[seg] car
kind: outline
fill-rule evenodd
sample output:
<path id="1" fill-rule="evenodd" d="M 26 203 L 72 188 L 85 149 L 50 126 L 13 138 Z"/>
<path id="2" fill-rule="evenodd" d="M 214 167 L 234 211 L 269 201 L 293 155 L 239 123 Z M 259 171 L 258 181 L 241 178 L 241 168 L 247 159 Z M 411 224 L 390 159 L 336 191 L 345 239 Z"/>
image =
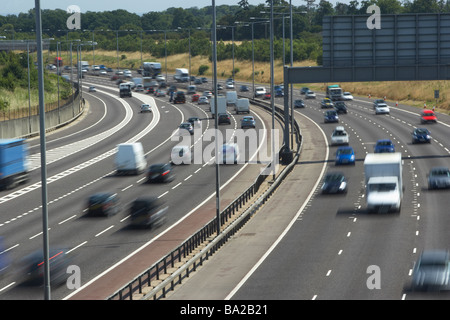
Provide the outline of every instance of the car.
<path id="1" fill-rule="evenodd" d="M 100 192 L 92 194 L 87 201 L 86 214 L 90 216 L 106 216 L 108 217 L 117 214 L 120 210 L 120 202 L 117 193 L 107 192 Z"/>
<path id="2" fill-rule="evenodd" d="M 201 122 L 200 118 L 196 117 L 191 117 L 189 118 L 188 118 L 187 122 L 191 123 L 191 124 L 195 130 L 195 128 L 200 128 L 201 126 Z"/>
<path id="3" fill-rule="evenodd" d="M 107 71 L 105 70 L 101 70 L 98 72 L 102 75 L 107 75 Z"/>
<path id="4" fill-rule="evenodd" d="M 198 94 L 193 94 L 191 98 L 191 102 L 197 102 L 199 99 L 200 95 Z"/>
<path id="5" fill-rule="evenodd" d="M 155 94 L 156 97 L 162 97 L 166 96 L 166 91 L 163 89 L 156 89 L 154 94 Z"/>
<path id="6" fill-rule="evenodd" d="M 420 117 L 422 125 L 424 123 L 437 123 L 437 118 L 434 112 L 435 111 L 429 110 L 422 110 L 421 113 Z"/>
<path id="7" fill-rule="evenodd" d="M 389 106 L 385 103 L 378 103 L 375 107 L 375 113 L 376 115 L 381 114 L 389 114 L 390 112 Z"/>
<path id="8" fill-rule="evenodd" d="M 431 143 L 431 133 L 428 129 L 424 128 L 415 128 L 412 133 L 412 142 L 413 144 L 418 143 Z"/>
<path id="9" fill-rule="evenodd" d="M 138 92 L 143 92 L 144 90 L 144 86 L 141 84 L 137 84 L 135 88 L 135 91 Z"/>
<path id="10" fill-rule="evenodd" d="M 275 91 L 275 97 L 283 97 L 284 95 L 284 91 L 280 89 L 276 90 Z"/>
<path id="11" fill-rule="evenodd" d="M 248 128 L 255 128 L 256 126 L 255 120 L 253 116 L 244 116 L 241 120 L 241 129 Z"/>
<path id="12" fill-rule="evenodd" d="M 124 70 L 123 73 L 124 76 L 128 78 L 132 78 L 132 72 L 129 70 Z"/>
<path id="13" fill-rule="evenodd" d="M 218 124 L 226 123 L 227 124 L 231 124 L 231 120 L 229 115 L 226 113 L 221 113 L 219 114 L 218 115 Z"/>
<path id="14" fill-rule="evenodd" d="M 186 131 L 191 135 L 195 134 L 194 133 L 194 129 L 191 123 L 187 122 L 186 122 L 179 124 L 179 130 L 181 135 L 183 135 Z"/>
<path id="15" fill-rule="evenodd" d="M 187 102 L 186 101 L 186 98 L 184 92 L 182 91 L 177 91 L 175 95 L 174 100 L 173 99 L 174 104 L 183 103 Z"/>
<path id="16" fill-rule="evenodd" d="M 93 65 L 92 68 L 95 72 L 96 71 L 100 70 L 100 67 L 97 65 Z"/>
<path id="17" fill-rule="evenodd" d="M 231 82 L 227 82 L 226 85 L 226 89 L 234 89 L 234 84 Z"/>
<path id="18" fill-rule="evenodd" d="M 344 146 L 340 147 L 336 150 L 335 165 L 349 164 L 354 165 L 355 165 L 355 154 L 353 148 L 349 146 Z"/>
<path id="19" fill-rule="evenodd" d="M 171 85 L 168 90 L 169 95 L 171 92 L 177 92 L 177 87 L 175 85 Z"/>
<path id="20" fill-rule="evenodd" d="M 218 91 L 223 90 L 223 86 L 221 84 L 217 84 L 217 89 Z"/>
<path id="21" fill-rule="evenodd" d="M 303 100 L 301 99 L 298 99 L 294 100 L 294 108 L 304 108 L 305 106 L 305 104 Z"/>
<path id="22" fill-rule="evenodd" d="M 209 99 L 212 98 L 213 93 L 211 92 L 213 91 L 207 90 L 203 92 L 203 96 L 205 96 Z"/>
<path id="23" fill-rule="evenodd" d="M 341 172 L 327 172 L 324 177 L 322 184 L 321 189 L 322 194 L 329 194 L 346 193 L 347 191 L 347 180 L 343 173 Z"/>
<path id="24" fill-rule="evenodd" d="M 196 78 L 194 81 L 194 84 L 198 85 L 196 84 L 202 84 L 203 83 L 201 79 L 200 78 Z"/>
<path id="25" fill-rule="evenodd" d="M 321 108 L 333 108 L 334 106 L 334 104 L 330 98 L 324 98 L 323 100 L 322 98 L 321 104 Z"/>
<path id="26" fill-rule="evenodd" d="M 130 223 L 131 227 L 143 228 L 156 227 L 163 224 L 166 220 L 166 216 L 168 208 L 162 200 L 151 196 L 141 196 L 134 200 L 131 205 L 129 210 L 130 216 Z"/>
<path id="27" fill-rule="evenodd" d="M 165 77 L 162 75 L 160 74 L 156 76 L 155 79 L 156 81 L 160 82 L 165 81 Z"/>
<path id="28" fill-rule="evenodd" d="M 248 92 L 249 90 L 248 86 L 246 85 L 241 85 L 240 87 L 240 91 L 243 92 Z"/>
<path id="29" fill-rule="evenodd" d="M 207 83 L 208 81 L 209 80 L 205 77 L 201 77 L 202 84 L 203 83 Z"/>
<path id="30" fill-rule="evenodd" d="M 450 169 L 446 167 L 434 167 L 430 169 L 428 176 L 428 189 L 445 189 L 450 188 Z"/>
<path id="31" fill-rule="evenodd" d="M 373 101 L 373 109 L 375 109 L 378 104 L 386 104 L 384 99 L 377 99 Z"/>
<path id="32" fill-rule="evenodd" d="M 89 88 L 89 92 L 96 92 L 96 87 L 94 86 L 90 86 Z"/>
<path id="33" fill-rule="evenodd" d="M 187 94 L 195 94 L 196 92 L 196 87 L 195 85 L 192 85 L 188 86 L 187 90 Z"/>
<path id="34" fill-rule="evenodd" d="M 199 105 L 204 104 L 208 104 L 209 102 L 208 97 L 206 96 L 200 96 L 198 100 L 198 103 Z"/>
<path id="35" fill-rule="evenodd" d="M 331 143 L 332 145 L 341 144 L 348 144 L 349 142 L 349 136 L 347 132 L 345 130 L 343 126 L 337 126 L 333 132 L 332 131 L 331 139 Z"/>
<path id="36" fill-rule="evenodd" d="M 51 285 L 61 285 L 66 282 L 69 276 L 67 273 L 67 269 L 72 260 L 68 254 L 66 249 L 62 248 L 58 248 L 50 247 L 48 254 L 50 281 Z M 44 263 L 45 263 L 43 250 L 37 250 L 26 256 L 21 260 L 19 265 L 23 267 L 24 276 L 22 278 L 26 284 L 39 286 L 44 285 Z"/>
<path id="37" fill-rule="evenodd" d="M 346 114 L 348 113 L 347 109 L 347 105 L 342 101 L 338 101 L 334 103 L 334 108 L 338 114 Z"/>
<path id="38" fill-rule="evenodd" d="M 266 92 L 263 97 L 263 99 L 267 100 L 271 99 L 271 95 L 270 92 Z"/>
<path id="39" fill-rule="evenodd" d="M 222 150 L 221 154 L 222 158 L 222 163 L 225 164 L 232 164 L 230 163 L 236 164 L 240 159 L 240 154 L 238 145 L 235 143 L 227 143 L 222 145 Z"/>
<path id="40" fill-rule="evenodd" d="M 337 112 L 334 110 L 327 110 L 324 115 L 324 121 L 325 123 L 334 122 L 339 122 L 339 118 Z"/>
<path id="41" fill-rule="evenodd" d="M 346 101 L 349 101 L 354 99 L 351 93 L 349 92 L 343 92 L 343 94 L 342 99 Z"/>
<path id="42" fill-rule="evenodd" d="M 316 96 L 315 92 L 314 92 L 310 90 L 311 91 L 306 92 L 305 97 L 307 99 L 315 99 L 316 97 Z"/>
<path id="43" fill-rule="evenodd" d="M 140 108 L 140 112 L 142 113 L 149 112 L 151 113 L 152 112 L 151 107 L 150 105 L 146 104 L 142 104 Z"/>
<path id="44" fill-rule="evenodd" d="M 377 141 L 374 147 L 374 153 L 391 153 L 395 152 L 395 147 L 391 140 L 387 139 L 381 139 Z"/>
<path id="45" fill-rule="evenodd" d="M 181 145 L 177 145 L 172 148 L 171 153 L 171 164 L 175 165 L 186 164 L 190 164 L 191 162 L 191 151 L 189 147 Z"/>
<path id="46" fill-rule="evenodd" d="M 167 87 L 167 83 L 165 81 L 161 81 L 160 83 L 159 81 L 159 88 L 166 88 Z"/>
<path id="47" fill-rule="evenodd" d="M 158 164 L 153 164 L 149 166 L 146 176 L 147 178 L 146 182 L 148 183 L 157 182 L 170 182 L 174 180 L 175 174 L 174 176 L 172 165 L 169 163 L 156 163 Z"/>
<path id="48" fill-rule="evenodd" d="M 7 275 L 11 265 L 12 260 L 11 259 L 10 253 L 6 250 L 7 248 L 4 237 L 0 236 L 0 279 L 2 279 Z"/>
<path id="49" fill-rule="evenodd" d="M 436 249 L 429 249 L 423 251 L 414 265 L 412 274 L 411 291 L 446 291 L 449 289 L 450 271 L 450 258 L 448 250 Z"/>
<path id="50" fill-rule="evenodd" d="M 263 87 L 256 87 L 255 90 L 255 97 L 263 97 L 265 95 L 266 91 L 267 90 Z"/>
<path id="51" fill-rule="evenodd" d="M 311 90 L 307 87 L 303 87 L 302 89 L 301 87 L 300 94 L 305 94 L 309 91 Z"/>
<path id="52" fill-rule="evenodd" d="M 147 88 L 147 94 L 154 94 L 155 92 L 155 88 L 152 86 L 151 86 Z"/>

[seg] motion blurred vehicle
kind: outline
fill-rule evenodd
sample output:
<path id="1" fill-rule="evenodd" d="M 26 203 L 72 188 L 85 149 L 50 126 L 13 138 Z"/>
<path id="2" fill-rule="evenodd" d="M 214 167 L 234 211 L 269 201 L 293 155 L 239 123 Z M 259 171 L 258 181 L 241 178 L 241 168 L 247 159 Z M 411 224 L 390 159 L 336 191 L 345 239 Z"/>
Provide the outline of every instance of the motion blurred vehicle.
<path id="1" fill-rule="evenodd" d="M 333 132 L 332 131 L 331 139 L 331 143 L 332 145 L 341 144 L 348 144 L 349 142 L 349 136 L 347 132 L 345 130 L 343 126 L 337 126 Z"/>
<path id="2" fill-rule="evenodd" d="M 196 78 L 194 81 L 194 84 L 198 85 L 196 84 L 202 84 L 203 83 L 201 79 L 200 78 Z"/>
<path id="3" fill-rule="evenodd" d="M 384 99 L 376 99 L 375 101 L 374 99 L 373 105 L 373 109 L 375 109 L 378 104 L 386 104 Z"/>
<path id="4" fill-rule="evenodd" d="M 205 77 L 201 77 L 202 83 L 207 83 L 208 81 L 209 80 Z"/>
<path id="5" fill-rule="evenodd" d="M 450 188 L 450 169 L 445 167 L 432 167 L 428 175 L 428 189 L 443 189 Z"/>
<path id="6" fill-rule="evenodd" d="M 115 168 L 118 175 L 125 174 L 133 174 L 137 175 L 145 171 L 147 164 L 142 144 L 141 142 L 136 142 L 132 143 L 123 143 L 118 145 L 116 155 L 114 161 Z"/>
<path id="7" fill-rule="evenodd" d="M 107 192 L 100 192 L 91 195 L 88 199 L 87 204 L 87 215 L 92 216 L 104 216 L 108 217 L 117 214 L 120 210 L 120 202 L 117 193 Z"/>
<path id="8" fill-rule="evenodd" d="M 428 129 L 424 128 L 415 128 L 412 133 L 412 142 L 413 144 L 418 143 L 431 143 L 431 133 Z"/>
<path id="9" fill-rule="evenodd" d="M 174 175 L 172 167 L 173 166 L 169 163 L 158 163 L 151 165 L 148 169 L 147 174 L 147 178 L 146 182 L 148 183 L 157 182 L 170 182 L 174 180 Z"/>
<path id="10" fill-rule="evenodd" d="M 235 143 L 228 143 L 222 145 L 221 155 L 222 157 L 222 163 L 225 164 L 236 164 L 240 159 L 240 154 L 238 145 Z"/>
<path id="11" fill-rule="evenodd" d="M 354 99 L 351 93 L 349 92 L 343 92 L 343 94 L 342 99 L 346 101 L 349 101 Z"/>
<path id="12" fill-rule="evenodd" d="M 450 269 L 449 252 L 446 250 L 424 250 L 415 264 L 412 275 L 411 289 L 414 291 L 445 291 L 449 289 Z"/>
<path id="13" fill-rule="evenodd" d="M 387 139 L 382 139 L 377 141 L 374 147 L 374 153 L 391 153 L 395 152 L 395 147 L 391 140 Z"/>
<path id="14" fill-rule="evenodd" d="M 180 134 L 182 135 L 187 132 L 188 133 L 191 135 L 195 134 L 194 133 L 194 129 L 191 123 L 187 122 L 183 122 L 185 123 L 181 123 L 179 127 Z"/>
<path id="15" fill-rule="evenodd" d="M 165 205 L 163 201 L 154 197 L 148 196 L 142 196 L 133 201 L 129 210 L 130 214 L 130 225 L 133 227 L 146 228 L 159 226 L 165 222 L 168 209 L 168 206 Z"/>
<path id="16" fill-rule="evenodd" d="M 303 100 L 302 99 L 298 99 L 294 101 L 294 108 L 304 108 L 305 106 L 305 104 Z"/>
<path id="17" fill-rule="evenodd" d="M 390 113 L 390 109 L 389 106 L 385 103 L 378 103 L 375 107 L 375 113 L 376 115 L 381 114 L 388 114 Z"/>
<path id="18" fill-rule="evenodd" d="M 177 91 L 174 98 L 174 104 L 182 103 L 183 105 L 186 101 L 186 98 L 184 92 L 182 91 Z"/>
<path id="19" fill-rule="evenodd" d="M 263 99 L 267 100 L 271 99 L 271 93 L 270 92 L 266 92 L 263 97 Z"/>
<path id="20" fill-rule="evenodd" d="M 137 84 L 135 90 L 137 92 L 143 92 L 144 90 L 144 88 L 142 84 Z"/>
<path id="21" fill-rule="evenodd" d="M 200 96 L 198 100 L 198 103 L 199 105 L 204 104 L 209 104 L 209 101 L 207 96 Z"/>
<path id="22" fill-rule="evenodd" d="M 344 101 L 338 101 L 334 103 L 334 108 L 338 114 L 347 114 L 347 107 Z"/>
<path id="23" fill-rule="evenodd" d="M 171 164 L 175 165 L 186 164 L 190 164 L 191 162 L 191 152 L 189 147 L 185 146 L 177 145 L 172 148 L 171 155 Z"/>
<path id="24" fill-rule="evenodd" d="M 422 124 L 425 123 L 437 123 L 437 117 L 434 112 L 435 111 L 429 110 L 423 110 L 422 109 L 420 118 Z"/>
<path id="25" fill-rule="evenodd" d="M 208 90 L 207 90 L 203 92 L 203 96 L 205 96 L 209 99 L 211 98 L 213 94 L 212 91 Z"/>
<path id="26" fill-rule="evenodd" d="M 11 265 L 11 258 L 8 251 L 6 251 L 6 247 L 4 237 L 0 236 L 0 279 L 2 279 L 7 274 L 8 270 Z"/>
<path id="27" fill-rule="evenodd" d="M 331 99 L 327 98 L 323 98 L 325 99 L 322 99 L 321 104 L 321 108 L 333 108 L 334 106 L 334 104 Z"/>
<path id="28" fill-rule="evenodd" d="M 310 90 L 311 91 L 306 92 L 305 97 L 307 99 L 315 99 L 316 97 L 316 96 L 315 92 L 314 92 Z"/>
<path id="29" fill-rule="evenodd" d="M 141 113 L 150 112 L 150 113 L 152 112 L 151 107 L 150 105 L 146 104 L 142 104 L 140 110 Z"/>
<path id="30" fill-rule="evenodd" d="M 89 92 L 96 92 L 96 87 L 94 86 L 90 86 L 89 88 Z"/>
<path id="31" fill-rule="evenodd" d="M 38 250 L 24 257 L 20 263 L 23 267 L 25 284 L 32 285 L 44 285 L 44 259 L 43 250 Z M 67 252 L 65 249 L 49 248 L 49 255 L 50 283 L 54 285 L 61 285 L 66 282 L 68 275 L 67 268 L 71 263 L 71 259 L 67 256 Z"/>
<path id="32" fill-rule="evenodd" d="M 324 177 L 322 185 L 321 190 L 323 194 L 327 194 L 346 193 L 347 191 L 347 180 L 342 172 L 328 172 Z"/>
<path id="33" fill-rule="evenodd" d="M 225 113 L 222 113 L 218 114 L 218 124 L 222 124 L 223 123 L 227 124 L 231 124 L 231 120 L 229 115 Z"/>
<path id="34" fill-rule="evenodd" d="M 311 90 L 307 87 L 303 87 L 302 89 L 301 87 L 300 94 L 305 94 L 309 91 Z"/>
<path id="35" fill-rule="evenodd" d="M 275 97 L 283 97 L 284 95 L 284 94 L 283 90 L 279 89 L 277 90 L 275 90 Z"/>
<path id="36" fill-rule="evenodd" d="M 201 126 L 201 122 L 200 118 L 196 117 L 191 117 L 189 118 L 188 118 L 187 122 L 191 123 L 191 124 L 195 130 L 195 128 L 200 128 Z"/>
<path id="37" fill-rule="evenodd" d="M 266 93 L 266 89 L 263 87 L 256 87 L 255 90 L 255 97 L 264 97 L 264 96 Z"/>
<path id="38" fill-rule="evenodd" d="M 249 90 L 248 86 L 246 85 L 241 85 L 240 87 L 240 91 L 243 92 L 248 92 Z"/>
<path id="39" fill-rule="evenodd" d="M 198 94 L 193 94 L 191 98 L 191 102 L 198 102 L 198 101 L 200 97 L 200 95 Z"/>
<path id="40" fill-rule="evenodd" d="M 355 165 L 355 154 L 353 148 L 349 146 L 342 146 L 344 147 L 339 147 L 336 152 L 335 165 L 349 164 L 354 165 Z"/>
<path id="41" fill-rule="evenodd" d="M 155 79 L 156 81 L 160 82 L 165 81 L 165 77 L 162 75 L 160 74 L 156 76 Z"/>
<path id="42" fill-rule="evenodd" d="M 256 126 L 255 121 L 253 116 L 244 116 L 241 120 L 241 129 L 248 128 L 255 128 Z"/>
<path id="43" fill-rule="evenodd" d="M 154 94 L 155 94 L 156 97 L 162 97 L 166 96 L 166 91 L 163 89 L 156 89 Z"/>
<path id="44" fill-rule="evenodd" d="M 226 89 L 234 89 L 234 83 L 230 81 L 227 81 L 226 85 Z"/>
<path id="45" fill-rule="evenodd" d="M 334 110 L 327 110 L 324 115 L 324 122 L 326 123 L 335 122 L 339 122 L 339 118 L 337 112 Z"/>

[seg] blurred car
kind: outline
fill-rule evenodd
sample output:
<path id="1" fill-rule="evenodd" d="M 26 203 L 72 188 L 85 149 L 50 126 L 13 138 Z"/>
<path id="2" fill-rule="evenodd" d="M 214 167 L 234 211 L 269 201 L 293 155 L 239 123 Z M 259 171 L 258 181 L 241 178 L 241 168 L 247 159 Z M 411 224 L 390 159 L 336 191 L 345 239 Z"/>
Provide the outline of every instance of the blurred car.
<path id="1" fill-rule="evenodd" d="M 324 122 L 326 123 L 335 122 L 339 122 L 339 118 L 337 112 L 334 110 L 329 110 L 325 112 L 324 117 Z"/>
<path id="2" fill-rule="evenodd" d="M 333 108 L 334 106 L 334 104 L 330 98 L 324 98 L 321 102 L 321 108 Z"/>
<path id="3" fill-rule="evenodd" d="M 428 189 L 441 189 L 450 188 L 450 169 L 445 167 L 434 167 L 430 169 L 428 176 Z"/>
<path id="4" fill-rule="evenodd" d="M 172 148 L 171 153 L 171 164 L 177 165 L 184 164 L 190 164 L 191 162 L 191 151 L 189 147 L 185 146 L 177 145 Z"/>
<path id="5" fill-rule="evenodd" d="M 177 88 L 175 85 L 171 85 L 168 90 L 169 95 L 171 92 L 177 92 L 178 89 Z"/>
<path id="6" fill-rule="evenodd" d="M 309 91 L 311 90 L 307 87 L 303 87 L 302 89 L 301 87 L 300 94 L 305 94 Z"/>
<path id="7" fill-rule="evenodd" d="M 255 90 L 255 97 L 263 97 L 266 93 L 266 89 L 263 87 L 256 87 Z"/>
<path id="8" fill-rule="evenodd" d="M 344 101 L 338 101 L 334 103 L 334 108 L 338 114 L 347 114 L 347 107 Z"/>
<path id="9" fill-rule="evenodd" d="M 140 108 L 140 112 L 143 113 L 148 112 L 152 112 L 151 107 L 150 105 L 146 104 L 142 104 Z"/>
<path id="10" fill-rule="evenodd" d="M 194 81 L 194 84 L 202 84 L 203 83 L 201 79 L 200 78 L 196 78 Z"/>
<path id="11" fill-rule="evenodd" d="M 213 94 L 212 91 L 208 90 L 207 90 L 203 92 L 203 96 L 205 96 L 209 99 L 211 98 Z"/>
<path id="12" fill-rule="evenodd" d="M 86 214 L 90 216 L 109 216 L 117 214 L 120 210 L 120 202 L 117 193 L 107 192 L 101 192 L 90 195 L 87 202 Z"/>
<path id="13" fill-rule="evenodd" d="M 154 95 L 158 97 L 162 97 L 166 96 L 166 91 L 163 89 L 156 89 L 154 94 L 156 94 Z"/>
<path id="14" fill-rule="evenodd" d="M 148 169 L 146 174 L 147 178 L 146 182 L 148 183 L 157 182 L 170 182 L 174 180 L 174 175 L 172 167 L 173 166 L 169 163 L 159 163 L 151 165 Z"/>
<path id="15" fill-rule="evenodd" d="M 386 104 L 384 99 L 376 99 L 375 101 L 374 99 L 373 105 L 373 109 L 375 109 L 378 104 Z"/>
<path id="16" fill-rule="evenodd" d="M 90 86 L 89 88 L 89 92 L 96 92 L 96 87 L 94 86 Z"/>
<path id="17" fill-rule="evenodd" d="M 283 97 L 284 95 L 284 94 L 283 90 L 279 89 L 277 90 L 275 90 L 275 97 Z"/>
<path id="18" fill-rule="evenodd" d="M 271 99 L 271 93 L 270 92 L 266 92 L 263 97 L 263 99 L 267 100 Z"/>
<path id="19" fill-rule="evenodd" d="M 7 249 L 5 243 L 4 237 L 0 236 L 0 279 L 6 275 L 11 265 L 11 258 L 8 251 L 5 249 Z"/>
<path id="20" fill-rule="evenodd" d="M 332 145 L 339 144 L 348 144 L 349 142 L 349 136 L 347 132 L 345 130 L 343 126 L 337 126 L 333 132 L 332 131 L 331 139 L 331 143 Z"/>
<path id="21" fill-rule="evenodd" d="M 429 130 L 425 128 L 415 128 L 412 133 L 412 142 L 413 144 L 418 143 L 431 143 L 431 134 Z"/>
<path id="22" fill-rule="evenodd" d="M 179 124 L 179 128 L 180 134 L 184 134 L 186 132 L 193 136 L 194 132 L 194 129 L 191 123 L 187 122 L 186 122 Z"/>
<path id="23" fill-rule="evenodd" d="M 191 124 L 195 130 L 195 128 L 199 128 L 201 127 L 201 123 L 200 118 L 196 117 L 191 117 L 189 118 L 188 118 L 187 122 L 191 123 Z"/>
<path id="24" fill-rule="evenodd" d="M 377 141 L 374 147 L 374 153 L 388 153 L 395 152 L 395 147 L 391 140 L 387 139 L 382 139 Z"/>
<path id="25" fill-rule="evenodd" d="M 208 104 L 209 102 L 208 97 L 206 96 L 200 96 L 198 100 L 198 103 L 199 105 L 204 104 Z"/>
<path id="26" fill-rule="evenodd" d="M 243 92 L 248 92 L 249 90 L 248 86 L 246 85 L 241 85 L 240 87 L 240 91 Z"/>
<path id="27" fill-rule="evenodd" d="M 133 227 L 143 227 L 141 228 L 155 227 L 164 223 L 166 219 L 166 215 L 169 207 L 165 205 L 163 201 L 154 197 L 146 196 L 141 196 L 134 200 L 131 205 L 129 210 L 130 216 L 130 225 Z"/>
<path id="28" fill-rule="evenodd" d="M 144 88 L 142 84 L 137 84 L 135 88 L 135 91 L 138 92 L 143 92 L 144 90 Z"/>
<path id="29" fill-rule="evenodd" d="M 315 92 L 314 92 L 310 90 L 311 91 L 306 92 L 305 97 L 307 99 L 315 99 L 316 97 L 316 96 Z"/>
<path id="30" fill-rule="evenodd" d="M 207 83 L 208 81 L 209 80 L 205 77 L 201 77 L 202 83 Z"/>
<path id="31" fill-rule="evenodd" d="M 339 147 L 336 152 L 335 165 L 350 164 L 355 165 L 355 156 L 353 148 L 349 146 L 342 146 L 344 147 Z"/>
<path id="32" fill-rule="evenodd" d="M 64 249 L 54 248 L 50 248 L 48 257 L 50 273 L 50 283 L 56 285 L 61 285 L 66 282 L 68 277 L 67 268 L 71 263 L 71 259 L 67 255 L 67 251 Z M 20 263 L 23 267 L 25 284 L 33 285 L 44 285 L 44 257 L 43 250 L 38 250 L 24 257 Z"/>
<path id="33" fill-rule="evenodd" d="M 236 164 L 240 159 L 240 154 L 238 145 L 235 143 L 228 143 L 222 145 L 222 151 L 221 153 L 223 164 L 232 164 L 230 163 Z"/>
<path id="34" fill-rule="evenodd" d="M 197 102 L 199 100 L 200 96 L 199 94 L 193 94 L 191 98 L 191 102 Z"/>
<path id="35" fill-rule="evenodd" d="M 231 82 L 227 82 L 226 85 L 226 89 L 234 89 L 234 84 Z"/>
<path id="36" fill-rule="evenodd" d="M 256 126 L 256 124 L 253 116 L 244 116 L 241 120 L 241 129 L 248 128 L 255 128 Z"/>
<path id="37" fill-rule="evenodd" d="M 434 112 L 435 111 L 429 110 L 423 110 L 422 109 L 420 119 L 421 117 L 421 123 L 437 123 L 437 118 Z"/>
<path id="38" fill-rule="evenodd" d="M 160 74 L 156 76 L 155 79 L 156 81 L 160 82 L 165 81 L 165 77 L 162 75 Z"/>
<path id="39" fill-rule="evenodd" d="M 346 193 L 347 191 L 347 180 L 342 172 L 328 172 L 325 176 L 322 184 L 321 191 L 323 194 L 327 194 Z"/>
<path id="40" fill-rule="evenodd" d="M 375 107 L 375 113 L 376 115 L 381 114 L 388 114 L 390 113 L 390 109 L 388 105 L 384 103 L 378 103 Z"/>
<path id="41" fill-rule="evenodd" d="M 447 250 L 424 250 L 413 267 L 411 289 L 414 291 L 443 291 L 449 289 L 450 272 L 449 253 Z"/>
<path id="42" fill-rule="evenodd" d="M 343 94 L 342 99 L 346 101 L 349 101 L 354 99 L 351 93 L 349 92 L 343 92 Z"/>
<path id="43" fill-rule="evenodd" d="M 174 104 L 183 103 L 187 102 L 186 101 L 186 98 L 184 92 L 182 91 L 177 91 L 174 98 Z"/>
<path id="44" fill-rule="evenodd" d="M 219 114 L 218 115 L 218 124 L 226 123 L 227 124 L 231 124 L 231 120 L 229 115 L 225 113 L 221 113 Z"/>
<path id="45" fill-rule="evenodd" d="M 304 108 L 305 106 L 305 104 L 303 100 L 302 99 L 298 99 L 294 101 L 294 108 Z"/>

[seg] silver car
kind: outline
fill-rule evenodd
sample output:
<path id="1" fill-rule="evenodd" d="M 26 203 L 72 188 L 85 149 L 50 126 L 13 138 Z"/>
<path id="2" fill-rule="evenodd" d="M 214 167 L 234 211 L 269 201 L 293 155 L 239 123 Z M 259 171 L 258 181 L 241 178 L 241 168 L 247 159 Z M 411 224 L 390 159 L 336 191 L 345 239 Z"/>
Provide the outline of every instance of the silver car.
<path id="1" fill-rule="evenodd" d="M 450 188 L 450 169 L 445 167 L 435 167 L 430 170 L 428 177 L 428 189 L 433 189 Z"/>
<path id="2" fill-rule="evenodd" d="M 412 290 L 429 291 L 440 291 L 449 289 L 450 270 L 449 257 L 449 252 L 445 250 L 426 250 L 421 255 L 414 267 L 412 278 Z"/>

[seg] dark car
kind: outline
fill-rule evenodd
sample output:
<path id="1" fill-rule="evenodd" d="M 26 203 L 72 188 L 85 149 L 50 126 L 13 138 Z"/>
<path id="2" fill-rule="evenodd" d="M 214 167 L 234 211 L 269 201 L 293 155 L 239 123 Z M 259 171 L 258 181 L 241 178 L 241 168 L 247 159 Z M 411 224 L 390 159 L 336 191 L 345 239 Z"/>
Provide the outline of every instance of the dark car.
<path id="1" fill-rule="evenodd" d="M 180 124 L 179 129 L 181 134 L 183 134 L 185 133 L 184 129 L 185 130 L 191 135 L 192 135 L 194 134 L 194 130 L 193 125 L 189 122 L 185 122 Z"/>
<path id="2" fill-rule="evenodd" d="M 6 250 L 7 248 L 5 244 L 4 239 L 1 235 L 0 238 L 0 279 L 2 279 L 7 273 L 11 265 L 11 258 L 10 256 L 9 251 Z"/>
<path id="3" fill-rule="evenodd" d="M 329 110 L 325 112 L 324 117 L 324 122 L 326 123 L 335 122 L 339 122 L 339 118 L 337 112 L 334 110 Z"/>
<path id="4" fill-rule="evenodd" d="M 431 134 L 429 130 L 425 128 L 417 128 L 413 130 L 412 135 L 412 143 L 431 143 Z"/>
<path id="5" fill-rule="evenodd" d="M 177 92 L 177 87 L 175 85 L 171 85 L 168 90 L 169 95 L 171 92 Z"/>
<path id="6" fill-rule="evenodd" d="M 428 188 L 431 189 L 441 189 L 450 188 L 450 169 L 445 167 L 435 167 L 430 170 L 430 171 L 428 175 Z"/>
<path id="7" fill-rule="evenodd" d="M 303 87 L 302 89 L 301 87 L 300 94 L 306 94 L 306 91 L 307 93 L 310 89 L 307 87 Z"/>
<path id="8" fill-rule="evenodd" d="M 386 153 L 395 152 L 395 147 L 391 140 L 387 139 L 382 139 L 377 141 L 374 147 L 374 153 Z"/>
<path id="9" fill-rule="evenodd" d="M 330 172 L 325 175 L 321 189 L 323 194 L 342 193 L 346 193 L 347 191 L 347 180 L 342 172 Z"/>
<path id="10" fill-rule="evenodd" d="M 142 196 L 133 201 L 130 208 L 130 225 L 134 227 L 144 227 L 142 228 L 153 227 L 162 224 L 165 220 L 168 207 L 164 205 L 163 201 L 154 197 L 146 196 Z"/>
<path id="11" fill-rule="evenodd" d="M 340 114 L 347 114 L 347 107 L 345 103 L 346 102 L 338 101 L 334 103 L 334 107 L 337 113 Z"/>
<path id="12" fill-rule="evenodd" d="M 231 120 L 229 115 L 224 113 L 222 113 L 218 115 L 218 124 L 226 123 L 227 124 L 231 124 Z"/>
<path id="13" fill-rule="evenodd" d="M 243 92 L 248 92 L 249 90 L 248 86 L 246 85 L 241 85 L 240 87 L 240 91 Z"/>
<path id="14" fill-rule="evenodd" d="M 120 203 L 118 195 L 116 193 L 108 192 L 99 192 L 101 193 L 96 193 L 92 195 L 88 198 L 87 211 L 87 215 L 98 216 L 109 216 L 117 214 L 120 210 Z"/>
<path id="15" fill-rule="evenodd" d="M 241 120 L 241 129 L 248 128 L 255 128 L 256 126 L 256 124 L 253 116 L 244 116 Z"/>
<path id="16" fill-rule="evenodd" d="M 275 97 L 283 97 L 284 95 L 284 91 L 280 89 L 279 90 L 275 90 Z"/>
<path id="17" fill-rule="evenodd" d="M 411 289 L 419 291 L 444 291 L 449 289 L 450 272 L 449 253 L 447 250 L 424 250 L 415 264 L 413 269 Z"/>
<path id="18" fill-rule="evenodd" d="M 305 104 L 303 100 L 302 99 L 298 99 L 294 101 L 294 108 L 304 108 L 305 106 Z"/>
<path id="19" fill-rule="evenodd" d="M 187 102 L 186 101 L 186 98 L 184 92 L 182 91 L 177 91 L 174 98 L 174 104 L 183 103 Z"/>
<path id="20" fill-rule="evenodd" d="M 173 168 L 171 164 L 169 163 L 160 163 L 158 164 L 154 164 L 150 166 L 147 172 L 147 183 L 156 182 L 169 182 L 173 181 L 174 177 Z"/>

